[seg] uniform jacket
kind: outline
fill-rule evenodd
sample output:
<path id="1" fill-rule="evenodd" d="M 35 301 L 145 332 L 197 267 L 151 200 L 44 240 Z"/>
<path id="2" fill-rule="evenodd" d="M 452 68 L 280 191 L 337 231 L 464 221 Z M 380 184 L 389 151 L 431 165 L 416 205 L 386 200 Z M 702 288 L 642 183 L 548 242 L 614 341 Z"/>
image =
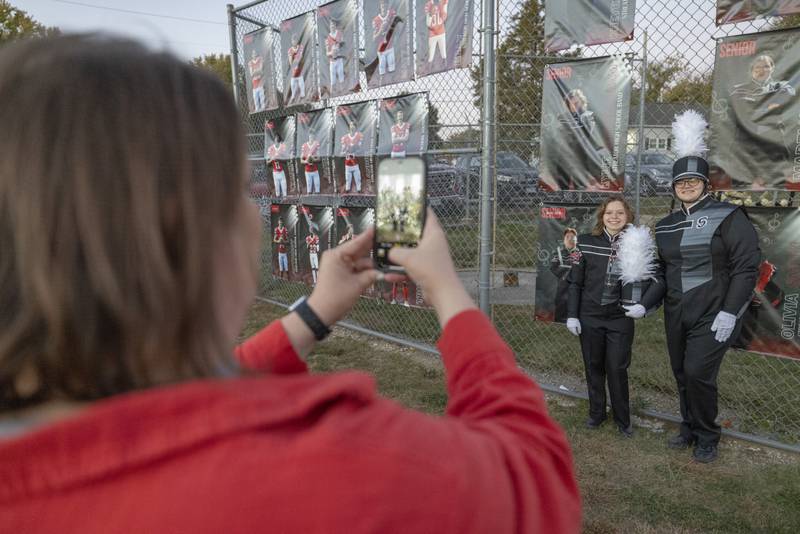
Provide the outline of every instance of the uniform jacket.
<path id="1" fill-rule="evenodd" d="M 694 324 L 702 317 L 723 311 L 741 317 L 751 300 L 758 275 L 761 258 L 757 233 L 743 209 L 729 203 L 717 201 L 709 195 L 689 209 L 682 208 L 657 222 L 655 235 L 659 253 L 659 266 L 656 283 L 652 284 L 643 297 L 642 304 L 649 309 L 657 306 L 664 300 L 666 314 L 679 311 L 685 324 Z"/>
<path id="2" fill-rule="evenodd" d="M 12 533 L 215 533 L 428 533 L 578 532 L 581 524 L 579 498 L 566 436 L 547 414 L 542 391 L 517 367 L 512 353 L 480 311 L 468 311 L 450 319 L 438 344 L 447 370 L 448 403 L 446 416 L 435 417 L 405 408 L 377 394 L 374 378 L 359 371 L 309 376 L 278 321 L 243 344 L 237 351 L 242 364 L 268 374 L 236 379 L 196 381 L 114 397 L 97 403 L 76 416 L 0 443 L 0 531 Z"/>
<path id="3" fill-rule="evenodd" d="M 601 235 L 583 234 L 577 237 L 577 246 L 580 252 L 579 259 L 572 267 L 567 278 L 569 283 L 568 304 L 568 317 L 575 318 L 584 315 L 606 316 L 610 318 L 624 316 L 624 310 L 620 305 L 621 290 L 620 273 L 614 264 L 620 233 L 612 237 L 604 230 Z"/>

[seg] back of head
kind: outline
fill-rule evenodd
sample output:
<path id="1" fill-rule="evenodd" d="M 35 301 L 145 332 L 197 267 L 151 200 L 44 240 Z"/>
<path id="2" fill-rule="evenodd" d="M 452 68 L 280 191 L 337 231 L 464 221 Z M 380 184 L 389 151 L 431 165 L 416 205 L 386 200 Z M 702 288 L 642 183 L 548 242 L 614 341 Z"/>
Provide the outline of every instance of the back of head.
<path id="1" fill-rule="evenodd" d="M 224 85 L 209 75 L 164 53 L 150 51 L 133 42 L 94 35 L 76 35 L 14 43 L 0 49 L 0 305 L 0 410 L 10 410 L 54 399 L 87 400 L 212 373 L 222 344 L 213 304 L 212 254 L 225 230 L 233 225 L 244 187 L 244 145 L 234 103 Z"/>

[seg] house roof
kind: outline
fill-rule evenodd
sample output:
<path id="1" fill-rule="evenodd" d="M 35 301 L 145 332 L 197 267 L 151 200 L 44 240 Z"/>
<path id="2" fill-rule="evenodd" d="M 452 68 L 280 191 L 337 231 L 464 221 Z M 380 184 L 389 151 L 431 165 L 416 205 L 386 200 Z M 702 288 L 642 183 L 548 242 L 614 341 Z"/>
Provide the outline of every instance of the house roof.
<path id="1" fill-rule="evenodd" d="M 688 109 L 693 109 L 701 113 L 704 117 L 708 118 L 709 114 L 708 109 L 703 106 L 696 103 L 654 103 L 645 103 L 644 125 L 647 127 L 670 127 L 676 115 Z M 640 110 L 639 105 L 635 104 L 631 106 L 629 117 L 629 127 L 638 126 Z"/>

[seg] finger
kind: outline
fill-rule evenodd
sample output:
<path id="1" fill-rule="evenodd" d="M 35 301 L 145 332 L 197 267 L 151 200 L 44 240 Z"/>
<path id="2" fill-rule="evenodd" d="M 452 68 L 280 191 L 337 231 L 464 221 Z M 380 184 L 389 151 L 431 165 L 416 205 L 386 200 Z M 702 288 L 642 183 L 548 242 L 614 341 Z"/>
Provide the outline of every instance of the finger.
<path id="1" fill-rule="evenodd" d="M 370 269 L 374 268 L 374 263 L 373 259 L 368 257 L 364 257 L 354 261 L 352 267 L 355 272 L 359 272 Z"/>
<path id="2" fill-rule="evenodd" d="M 713 323 L 711 326 L 710 330 L 713 332 L 716 332 L 718 328 L 716 323 Z"/>
<path id="3" fill-rule="evenodd" d="M 413 252 L 414 249 L 402 247 L 395 246 L 389 250 L 389 259 L 394 263 L 400 265 L 405 265 L 405 263 Z"/>
<path id="4" fill-rule="evenodd" d="M 342 256 L 353 257 L 362 257 L 368 252 L 372 245 L 374 230 L 371 226 L 368 229 L 351 240 L 335 248 L 337 249 Z"/>
<path id="5" fill-rule="evenodd" d="M 374 269 L 363 271 L 357 274 L 357 280 L 362 290 L 366 289 L 376 282 L 381 277 L 382 273 Z"/>

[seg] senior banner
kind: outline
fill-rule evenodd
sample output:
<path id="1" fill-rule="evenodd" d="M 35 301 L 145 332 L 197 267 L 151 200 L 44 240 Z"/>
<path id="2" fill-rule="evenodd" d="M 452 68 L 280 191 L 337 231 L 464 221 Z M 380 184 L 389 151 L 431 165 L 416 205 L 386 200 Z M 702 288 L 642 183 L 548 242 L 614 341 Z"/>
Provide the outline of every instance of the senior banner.
<path id="1" fill-rule="evenodd" d="M 322 206 L 298 205 L 299 222 L 297 228 L 297 242 L 300 249 L 298 253 L 298 265 L 299 275 L 302 281 L 309 285 L 316 285 L 320 262 L 320 258 L 323 252 L 333 247 L 333 235 L 335 228 L 335 216 L 332 206 Z"/>
<path id="2" fill-rule="evenodd" d="M 341 96 L 360 91 L 359 74 L 358 29 L 357 21 L 358 15 L 357 0 L 337 0 L 318 7 L 317 17 L 319 48 L 325 53 L 320 53 L 319 58 L 320 91 L 322 99 Z"/>
<path id="3" fill-rule="evenodd" d="M 631 40 L 633 37 L 636 6 L 635 0 L 572 0 L 568 1 L 548 1 L 545 5 L 545 50 L 550 53 L 567 49 L 574 45 L 593 45 Z"/>
<path id="4" fill-rule="evenodd" d="M 571 190 L 604 191 L 621 191 L 624 186 L 624 168 L 631 90 L 631 67 L 623 57 L 607 57 L 545 65 L 543 84 L 540 179 L 539 186 L 546 191 Z"/>
<path id="5" fill-rule="evenodd" d="M 365 207 L 340 207 L 336 209 L 336 228 L 337 246 L 344 244 L 366 231 L 374 225 L 374 209 Z M 373 298 L 380 298 L 379 284 L 373 284 L 363 292 L 363 296 Z M 372 250 L 370 250 L 370 256 L 372 256 Z"/>
<path id="6" fill-rule="evenodd" d="M 374 194 L 374 158 L 376 146 L 377 113 L 375 100 L 338 106 L 335 113 L 334 156 L 334 172 L 336 184 L 341 194 Z"/>
<path id="7" fill-rule="evenodd" d="M 367 85 L 370 89 L 383 86 L 412 80 L 414 76 L 413 67 L 413 36 L 411 28 L 411 0 L 371 0 L 364 3 L 365 67 Z"/>
<path id="8" fill-rule="evenodd" d="M 268 119 L 265 123 L 264 148 L 265 152 L 264 156 L 268 166 L 272 180 L 274 197 L 279 198 L 298 194 L 293 162 L 295 142 L 295 121 L 293 116 Z"/>
<path id="9" fill-rule="evenodd" d="M 427 93 L 417 93 L 393 98 L 383 99 L 379 103 L 378 155 L 389 155 L 393 158 L 401 158 L 407 155 L 416 155 L 426 153 L 428 146 L 428 124 L 429 106 Z"/>
<path id="10" fill-rule="evenodd" d="M 721 25 L 729 23 L 745 21 L 774 16 L 782 16 L 800 13 L 800 0 L 717 0 L 716 17 L 716 24 Z"/>
<path id="11" fill-rule="evenodd" d="M 741 334 L 733 346 L 756 352 L 800 359 L 800 324 L 798 320 L 798 305 L 800 301 L 800 213 L 797 208 L 765 207 L 748 207 L 747 211 L 758 232 L 762 257 L 754 296 L 742 319 L 743 323 Z"/>
<path id="12" fill-rule="evenodd" d="M 256 113 L 279 108 L 280 104 L 276 81 L 276 74 L 274 67 L 276 63 L 273 51 L 275 31 L 271 28 L 266 28 L 246 34 L 243 39 L 243 53 L 246 64 L 245 73 L 247 100 L 249 113 Z"/>
<path id="13" fill-rule="evenodd" d="M 295 152 L 301 192 L 307 194 L 335 194 L 336 190 L 331 162 L 331 157 L 333 153 L 333 135 L 334 131 L 333 116 L 333 110 L 329 108 L 310 112 L 298 113 L 296 117 L 296 134 Z"/>
<path id="14" fill-rule="evenodd" d="M 597 205 L 557 204 L 548 203 L 540 208 L 538 234 L 539 240 L 536 251 L 537 271 L 535 293 L 535 319 L 540 321 L 565 323 L 567 318 L 567 283 L 566 278 L 570 271 L 573 262 L 577 262 L 580 256 L 577 250 L 577 236 L 591 231 L 595 223 Z"/>
<path id="15" fill-rule="evenodd" d="M 473 0 L 416 0 L 416 38 L 417 76 L 425 76 L 453 69 L 471 66 L 474 4 Z"/>
<path id="16" fill-rule="evenodd" d="M 319 100 L 319 82 L 317 72 L 316 21 L 315 12 L 311 11 L 284 21 L 280 24 L 281 47 L 283 58 L 283 84 L 284 106 L 290 106 L 313 103 Z"/>
<path id="17" fill-rule="evenodd" d="M 716 190 L 800 189 L 800 142 L 800 102 L 797 97 L 797 89 L 800 82 L 800 29 L 744 35 L 722 39 L 717 44 L 714 74 L 709 163 L 711 167 L 711 182 Z"/>

